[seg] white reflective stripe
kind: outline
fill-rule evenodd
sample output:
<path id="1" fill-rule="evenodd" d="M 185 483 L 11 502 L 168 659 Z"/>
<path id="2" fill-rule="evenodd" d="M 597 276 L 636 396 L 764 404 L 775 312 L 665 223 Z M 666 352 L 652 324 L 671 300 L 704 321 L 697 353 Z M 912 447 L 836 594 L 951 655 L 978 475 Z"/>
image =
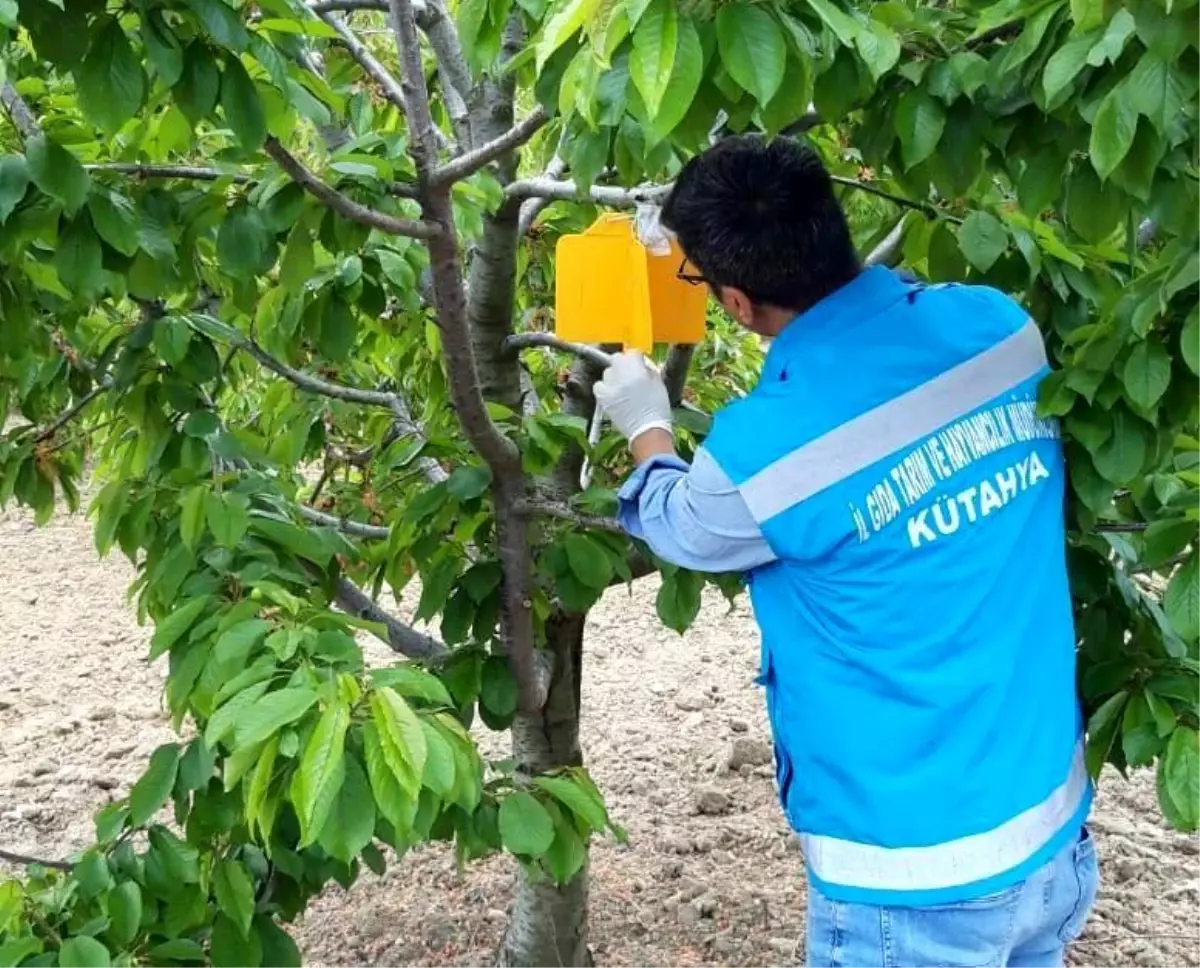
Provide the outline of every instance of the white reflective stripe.
<path id="1" fill-rule="evenodd" d="M 1005 873 L 1030 858 L 1056 835 L 1077 811 L 1089 787 L 1082 741 L 1077 746 L 1068 778 L 1043 801 L 989 831 L 930 846 L 903 848 L 889 848 L 815 835 L 801 835 L 806 860 L 817 877 L 830 884 L 876 890 L 913 891 L 952 887 L 974 883 Z"/>
<path id="2" fill-rule="evenodd" d="M 760 524 L 827 488 L 966 415 L 1039 372 L 1046 363 L 1045 347 L 1036 325 L 1031 319 L 1021 329 L 997 344 L 927 382 L 835 428 L 769 465 L 739 486 L 742 494 L 756 521 Z"/>

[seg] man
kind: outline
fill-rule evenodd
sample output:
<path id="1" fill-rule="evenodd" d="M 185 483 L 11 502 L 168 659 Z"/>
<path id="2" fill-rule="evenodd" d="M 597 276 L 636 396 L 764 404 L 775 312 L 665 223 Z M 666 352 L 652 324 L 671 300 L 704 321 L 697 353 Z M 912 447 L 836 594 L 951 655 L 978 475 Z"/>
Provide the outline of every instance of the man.
<path id="1" fill-rule="evenodd" d="M 1092 793 L 1082 758 L 1082 724 L 1075 691 L 1074 634 L 1064 555 L 1064 465 L 1056 426 L 1035 415 L 1036 387 L 1048 370 L 1038 328 L 1017 305 L 991 288 L 913 283 L 884 267 L 861 269 L 828 175 L 813 151 L 791 140 L 726 139 L 684 166 L 662 218 L 715 298 L 743 327 L 773 340 L 760 381 L 752 393 L 722 409 L 691 467 L 673 453 L 670 405 L 658 376 L 633 352 L 616 358 L 595 393 L 613 424 L 629 438 L 638 468 L 621 492 L 622 525 L 666 560 L 698 571 L 745 571 L 763 640 L 761 677 L 774 736 L 779 793 L 787 818 L 801 836 L 809 876 L 808 959 L 810 965 L 1059 966 L 1066 943 L 1079 934 L 1097 889 L 1096 854 L 1084 827 Z"/>

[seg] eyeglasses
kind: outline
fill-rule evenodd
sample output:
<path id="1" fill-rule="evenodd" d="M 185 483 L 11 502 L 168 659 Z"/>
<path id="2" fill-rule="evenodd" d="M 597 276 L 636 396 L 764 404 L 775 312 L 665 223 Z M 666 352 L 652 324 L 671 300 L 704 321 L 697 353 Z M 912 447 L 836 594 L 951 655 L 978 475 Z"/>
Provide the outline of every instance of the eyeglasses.
<path id="1" fill-rule="evenodd" d="M 702 275 L 694 273 L 688 271 L 689 265 L 687 258 L 685 256 L 681 261 L 676 275 L 679 280 L 693 286 L 704 285 L 708 284 L 708 280 Z"/>

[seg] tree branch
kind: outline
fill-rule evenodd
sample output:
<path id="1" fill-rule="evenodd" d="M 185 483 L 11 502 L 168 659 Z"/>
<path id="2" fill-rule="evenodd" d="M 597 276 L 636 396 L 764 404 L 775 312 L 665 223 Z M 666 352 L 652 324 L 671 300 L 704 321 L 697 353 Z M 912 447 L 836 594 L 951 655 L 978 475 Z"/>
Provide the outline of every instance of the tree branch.
<path id="1" fill-rule="evenodd" d="M 320 526 L 330 527 L 349 535 L 367 540 L 387 541 L 391 533 L 389 528 L 357 522 L 344 517 L 334 516 L 302 504 L 296 507 L 303 518 Z"/>
<path id="2" fill-rule="evenodd" d="M 342 43 L 351 56 L 380 86 L 385 97 L 403 112 L 405 108 L 402 91 L 399 82 L 347 25 L 344 21 L 330 13 L 327 4 L 313 4 L 309 6 L 321 19 L 338 33 Z M 381 9 L 378 7 L 362 7 L 357 9 Z"/>
<path id="3" fill-rule="evenodd" d="M 24 139 L 30 139 L 41 133 L 41 128 L 37 118 L 10 81 L 5 80 L 0 87 L 0 102 L 10 117 L 14 125 Z"/>
<path id="4" fill-rule="evenodd" d="M 622 535 L 626 534 L 616 518 L 582 513 L 567 505 L 549 501 L 525 501 L 518 506 L 520 513 L 530 517 L 545 517 L 567 522 L 579 528 L 605 531 Z"/>
<path id="5" fill-rule="evenodd" d="M 540 709 L 542 698 L 535 651 L 531 588 L 532 570 L 526 525 L 514 508 L 523 497 L 524 483 L 520 454 L 515 444 L 502 434 L 489 415 L 480 388 L 471 340 L 460 255 L 456 236 L 449 185 L 433 185 L 430 179 L 436 165 L 437 145 L 411 0 L 388 0 L 401 68 L 401 82 L 407 109 L 410 153 L 417 167 L 424 217 L 439 224 L 442 230 L 429 240 L 430 269 L 451 399 L 467 439 L 493 471 L 492 493 L 496 509 L 497 553 L 502 567 L 501 637 L 518 686 L 521 708 L 529 714 Z"/>
<path id="6" fill-rule="evenodd" d="M 506 345 L 514 351 L 529 348 L 550 348 L 574 355 L 603 368 L 607 368 L 612 362 L 611 355 L 595 347 L 585 344 L 578 344 L 563 340 L 549 333 L 537 332 L 526 332 L 510 336 L 506 341 Z"/>
<path id="7" fill-rule="evenodd" d="M 575 201 L 590 202 L 612 208 L 633 208 L 642 203 L 658 204 L 662 202 L 674 185 L 651 186 L 629 189 L 614 186 L 594 185 L 581 191 L 573 181 L 542 177 L 514 181 L 506 189 L 506 197 L 522 200 L 536 198 L 548 201 Z"/>
<path id="8" fill-rule="evenodd" d="M 34 866 L 40 866 L 50 869 L 65 871 L 71 871 L 75 866 L 68 862 L 57 860 L 44 859 L 0 849 L 0 860 L 25 867 Z"/>
<path id="9" fill-rule="evenodd" d="M 295 182 L 334 211 L 346 218 L 379 230 L 388 234 L 428 240 L 439 234 L 441 230 L 438 226 L 429 222 L 400 218 L 376 211 L 353 200 L 322 181 L 284 148 L 280 142 L 272 136 L 267 139 L 264 150 Z"/>
<path id="10" fill-rule="evenodd" d="M 427 0 L 423 10 L 415 11 L 417 23 L 428 39 L 437 61 L 444 101 L 461 148 L 468 151 L 475 142 L 467 103 L 472 95 L 473 87 L 470 73 L 455 24 L 442 0 Z"/>
<path id="11" fill-rule="evenodd" d="M 516 124 L 503 135 L 461 155 L 435 170 L 430 177 L 432 183 L 436 185 L 451 183 L 465 178 L 528 141 L 548 120 L 545 110 L 539 105 L 524 119 Z"/>
<path id="12" fill-rule="evenodd" d="M 306 374 L 287 365 L 270 354 L 252 339 L 231 326 L 207 314 L 192 314 L 192 318 L 202 319 L 205 327 L 219 331 L 233 346 L 246 352 L 266 368 L 291 382 L 303 390 L 343 401 L 383 407 L 395 412 L 398 399 L 397 395 L 389 392 L 366 390 L 337 384 Z"/>
<path id="13" fill-rule="evenodd" d="M 902 217 L 889 232 L 871 251 L 864 259 L 864 265 L 869 266 L 886 263 L 890 261 L 896 253 L 903 239 L 905 230 L 905 219 Z"/>
<path id="14" fill-rule="evenodd" d="M 538 216 L 550 203 L 548 199 L 534 197 L 523 199 L 520 206 L 518 225 L 518 237 L 523 238 L 527 235 Z M 567 164 L 557 153 L 552 159 L 542 177 L 551 180 L 557 180 L 565 170 Z M 563 146 L 560 141 L 560 151 Z"/>
<path id="15" fill-rule="evenodd" d="M 106 163 L 84 164 L 84 169 L 90 172 L 101 173 L 106 172 L 146 178 L 176 179 L 202 181 L 214 181 L 227 178 L 237 184 L 247 184 L 256 181 L 253 177 L 247 174 L 227 172 L 212 168 L 177 165 L 148 165 L 112 162 Z"/>
<path id="16" fill-rule="evenodd" d="M 662 369 L 662 378 L 667 390 L 672 407 L 677 407 L 681 403 L 691 364 L 696 348 L 694 344 L 676 344 L 671 347 Z"/>
<path id="17" fill-rule="evenodd" d="M 53 423 L 40 431 L 35 438 L 35 442 L 40 443 L 54 436 L 56 432 L 72 420 L 94 400 L 110 389 L 107 385 L 100 383 L 59 416 Z"/>
<path id="18" fill-rule="evenodd" d="M 349 579 L 343 577 L 338 582 L 334 602 L 345 612 L 362 619 L 384 625 L 387 629 L 387 643 L 396 651 L 410 658 L 421 660 L 440 660 L 449 652 L 443 643 L 419 632 L 402 622 L 383 608 Z"/>

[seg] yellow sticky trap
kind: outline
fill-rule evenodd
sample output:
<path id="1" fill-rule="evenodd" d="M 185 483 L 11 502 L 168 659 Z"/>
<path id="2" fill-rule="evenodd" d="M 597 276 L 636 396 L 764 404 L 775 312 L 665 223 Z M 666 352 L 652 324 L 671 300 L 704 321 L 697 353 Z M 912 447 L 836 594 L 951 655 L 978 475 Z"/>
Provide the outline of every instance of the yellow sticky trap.
<path id="1" fill-rule="evenodd" d="M 632 217 L 608 212 L 582 234 L 561 236 L 556 247 L 556 335 L 565 340 L 584 343 L 618 344 L 650 354 L 655 343 L 697 344 L 703 341 L 707 288 L 688 284 L 677 277 L 683 255 L 673 240 L 669 256 L 654 256 L 638 241 Z"/>

